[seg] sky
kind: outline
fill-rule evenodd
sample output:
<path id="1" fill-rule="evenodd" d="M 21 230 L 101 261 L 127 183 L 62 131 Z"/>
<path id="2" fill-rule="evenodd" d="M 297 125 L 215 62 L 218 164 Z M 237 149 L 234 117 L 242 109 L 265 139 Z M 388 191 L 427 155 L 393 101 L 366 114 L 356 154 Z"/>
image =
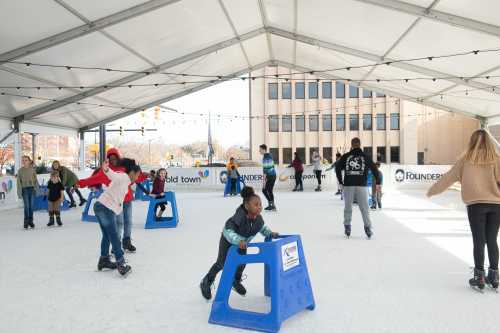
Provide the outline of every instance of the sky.
<path id="1" fill-rule="evenodd" d="M 218 141 L 223 147 L 229 147 L 234 145 L 243 146 L 248 146 L 249 138 L 249 126 L 248 119 L 235 119 L 234 116 L 248 116 L 249 100 L 248 82 L 241 80 L 224 82 L 203 90 L 164 104 L 164 106 L 186 113 L 196 113 L 196 115 L 183 115 L 165 111 L 160 113 L 159 119 L 155 121 L 155 114 L 154 110 L 146 111 L 145 115 L 139 113 L 115 122 L 109 125 L 107 129 L 123 127 L 123 129 L 137 129 L 143 126 L 147 128 L 156 128 L 157 132 L 148 132 L 143 136 L 139 133 L 129 132 L 124 134 L 124 140 L 137 141 L 162 141 L 167 144 L 175 144 L 182 145 L 197 141 L 206 141 L 208 134 L 208 116 L 200 117 L 199 114 L 207 115 L 212 112 L 212 139 Z M 226 115 L 226 119 L 219 119 L 218 114 Z M 110 133 L 108 138 L 118 134 Z M 233 116 L 230 120 L 228 115 Z"/>

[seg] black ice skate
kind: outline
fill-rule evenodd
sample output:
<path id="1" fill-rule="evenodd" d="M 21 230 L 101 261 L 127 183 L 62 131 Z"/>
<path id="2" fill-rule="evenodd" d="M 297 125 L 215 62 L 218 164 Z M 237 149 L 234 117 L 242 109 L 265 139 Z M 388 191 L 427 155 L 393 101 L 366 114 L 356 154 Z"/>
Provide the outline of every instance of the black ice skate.
<path id="1" fill-rule="evenodd" d="M 210 300 L 212 298 L 211 287 L 212 283 L 209 279 L 209 277 L 207 274 L 202 280 L 200 284 L 200 288 L 202 295 L 206 300 Z"/>
<path id="2" fill-rule="evenodd" d="M 49 227 L 54 225 L 55 223 L 54 214 L 52 213 L 50 213 L 49 217 L 49 221 L 47 225 Z"/>
<path id="3" fill-rule="evenodd" d="M 131 238 L 127 238 L 129 237 L 123 239 L 123 249 L 129 252 L 134 252 L 136 251 L 136 247 L 131 243 Z"/>
<path id="4" fill-rule="evenodd" d="M 344 225 L 344 231 L 346 238 L 349 238 L 351 234 L 351 225 Z"/>
<path id="5" fill-rule="evenodd" d="M 82 199 L 80 202 L 79 206 L 81 206 L 86 205 L 84 204 L 88 201 L 86 199 Z"/>
<path id="6" fill-rule="evenodd" d="M 365 232 L 365 233 L 368 239 L 372 239 L 371 238 L 373 235 L 373 233 L 370 227 L 366 227 L 364 228 Z"/>
<path id="7" fill-rule="evenodd" d="M 34 229 L 35 227 L 34 223 L 33 222 L 33 218 L 31 218 L 28 220 L 28 224 L 30 228 Z"/>
<path id="8" fill-rule="evenodd" d="M 29 225 L 28 219 L 24 219 L 24 226 L 23 224 L 24 229 L 28 229 Z"/>
<path id="9" fill-rule="evenodd" d="M 62 226 L 63 222 L 62 224 L 60 213 L 61 212 L 56 212 L 56 221 L 58 226 Z"/>
<path id="10" fill-rule="evenodd" d="M 236 281 L 233 282 L 232 289 L 235 291 L 240 295 L 243 296 L 245 296 L 247 291 L 246 292 L 246 288 L 242 285 L 241 281 L 234 280 Z"/>
<path id="11" fill-rule="evenodd" d="M 268 207 L 267 207 L 263 210 L 270 211 L 275 211 L 277 210 L 275 204 L 274 206 L 274 202 L 270 202 Z"/>
<path id="12" fill-rule="evenodd" d="M 121 276 L 125 277 L 129 274 L 131 270 L 131 266 L 127 265 L 124 260 L 122 262 L 118 263 L 117 264 L 117 269 Z"/>
<path id="13" fill-rule="evenodd" d="M 316 192 L 320 192 L 321 190 L 321 186 L 318 186 L 315 190 Z"/>
<path id="14" fill-rule="evenodd" d="M 488 274 L 485 281 L 488 286 L 498 292 L 499 282 L 499 270 L 497 270 L 489 269 Z"/>
<path id="15" fill-rule="evenodd" d="M 474 277 L 468 281 L 470 285 L 473 289 L 482 293 L 485 287 L 485 274 L 484 270 L 482 270 L 474 269 Z"/>
<path id="16" fill-rule="evenodd" d="M 97 268 L 98 268 L 98 271 L 102 271 L 104 269 L 109 269 L 113 270 L 117 268 L 117 266 L 116 262 L 112 262 L 109 257 L 110 256 L 106 256 L 104 257 L 100 257 L 99 260 Z"/>

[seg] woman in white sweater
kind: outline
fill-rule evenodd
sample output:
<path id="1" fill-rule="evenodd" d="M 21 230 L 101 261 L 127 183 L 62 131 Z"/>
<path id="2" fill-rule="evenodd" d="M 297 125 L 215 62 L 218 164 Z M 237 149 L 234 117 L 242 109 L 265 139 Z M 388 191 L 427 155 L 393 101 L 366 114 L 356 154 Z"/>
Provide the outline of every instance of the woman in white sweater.
<path id="1" fill-rule="evenodd" d="M 124 276 L 131 270 L 130 266 L 125 264 L 124 254 L 116 226 L 116 218 L 122 212 L 124 199 L 129 189 L 129 185 L 135 182 L 138 176 L 141 172 L 140 167 L 136 164 L 135 160 L 124 158 L 120 161 L 120 165 L 125 169 L 124 173 L 114 171 L 110 169 L 108 161 L 103 162 L 102 169 L 107 177 L 111 179 L 111 183 L 100 196 L 94 206 L 94 211 L 102 231 L 101 250 L 101 255 L 98 264 L 98 269 L 100 272 L 103 268 L 114 269 L 118 269 L 119 273 Z M 111 262 L 109 255 L 109 250 L 111 244 L 117 262 Z"/>

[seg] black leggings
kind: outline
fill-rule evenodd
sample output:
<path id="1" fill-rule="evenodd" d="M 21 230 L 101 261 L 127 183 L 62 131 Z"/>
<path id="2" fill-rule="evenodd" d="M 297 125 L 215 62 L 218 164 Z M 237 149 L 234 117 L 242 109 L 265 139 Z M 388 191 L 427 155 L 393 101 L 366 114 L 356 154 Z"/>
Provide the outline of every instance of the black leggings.
<path id="1" fill-rule="evenodd" d="M 80 200 L 81 203 L 84 199 L 81 193 L 78 188 L 74 187 L 67 187 L 66 190 L 66 194 L 67 192 L 69 199 L 70 197 L 71 204 L 74 204 L 75 202 L 71 190 L 74 189 L 74 192 L 77 193 L 78 196 Z"/>
<path id="2" fill-rule="evenodd" d="M 315 170 L 314 172 L 319 186 L 320 184 L 321 186 L 321 180 L 322 170 Z"/>
<path id="3" fill-rule="evenodd" d="M 295 178 L 296 188 L 303 188 L 303 181 L 302 179 L 303 171 L 295 171 Z"/>
<path id="4" fill-rule="evenodd" d="M 231 247 L 231 245 L 222 234 L 221 236 L 219 244 L 218 256 L 216 262 L 212 266 L 209 271 L 207 275 L 210 283 L 213 283 L 218 273 L 223 270 L 229 248 Z M 245 268 L 245 265 L 240 265 L 237 269 L 235 276 L 235 281 L 241 281 L 243 272 Z M 246 254 L 247 252 L 246 250 L 238 249 L 239 254 Z"/>
<path id="5" fill-rule="evenodd" d="M 490 269 L 498 270 L 499 254 L 499 250 L 497 240 L 500 224 L 500 204 L 474 204 L 467 207 L 468 216 L 472 233 L 474 249 L 473 249 L 475 268 L 480 270 L 484 270 L 484 250 L 485 244 L 487 245 Z"/>
<path id="6" fill-rule="evenodd" d="M 269 175 L 265 178 L 267 179 L 265 185 L 265 186 L 263 189 L 263 193 L 269 203 L 274 203 L 274 198 L 273 189 L 275 184 L 276 178 L 276 176 L 275 175 L 269 176 Z"/>

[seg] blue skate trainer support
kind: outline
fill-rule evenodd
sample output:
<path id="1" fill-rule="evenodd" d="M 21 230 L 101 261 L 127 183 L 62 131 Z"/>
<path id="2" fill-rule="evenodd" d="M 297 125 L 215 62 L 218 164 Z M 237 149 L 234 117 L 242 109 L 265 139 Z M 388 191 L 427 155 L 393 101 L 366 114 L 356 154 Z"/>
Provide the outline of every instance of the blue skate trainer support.
<path id="1" fill-rule="evenodd" d="M 134 195 L 135 200 L 148 201 L 150 200 L 150 198 L 147 193 L 146 193 L 138 186 L 136 186 L 135 197 Z M 151 180 L 148 179 L 141 183 L 141 184 L 147 191 L 151 192 L 152 183 Z"/>
<path id="2" fill-rule="evenodd" d="M 240 194 L 242 187 L 242 185 L 245 186 L 245 182 L 244 184 L 242 177 L 238 177 L 236 184 L 236 193 L 239 194 Z M 231 180 L 228 178 L 225 185 L 224 192 L 224 197 L 228 196 L 231 192 Z"/>
<path id="3" fill-rule="evenodd" d="M 266 239 L 266 242 L 249 244 L 248 248 L 255 247 L 260 251 L 256 254 L 239 255 L 235 246 L 231 247 L 226 260 L 216 296 L 213 302 L 209 323 L 265 332 L 278 332 L 283 321 L 304 310 L 314 310 L 315 306 L 314 298 L 300 236 L 296 235 L 282 236 L 277 240 Z M 265 289 L 265 295 L 271 298 L 271 310 L 268 314 L 233 309 L 229 306 L 228 302 L 236 270 L 240 264 L 263 263 L 265 267 L 264 285 Z"/>
<path id="4" fill-rule="evenodd" d="M 177 207 L 175 193 L 170 191 L 165 193 L 164 198 L 159 199 L 148 197 L 150 201 L 145 225 L 145 229 L 168 228 L 173 228 L 177 227 L 179 220 Z M 172 212 L 172 216 L 164 217 L 157 219 L 156 214 L 157 206 L 162 203 L 170 205 Z"/>
<path id="5" fill-rule="evenodd" d="M 96 216 L 89 213 L 90 209 L 95 202 L 98 197 L 100 196 L 103 191 L 101 190 L 98 190 L 94 191 L 90 191 L 88 198 L 83 211 L 82 214 L 82 218 L 81 218 L 83 222 L 98 222 L 97 218 Z"/>

